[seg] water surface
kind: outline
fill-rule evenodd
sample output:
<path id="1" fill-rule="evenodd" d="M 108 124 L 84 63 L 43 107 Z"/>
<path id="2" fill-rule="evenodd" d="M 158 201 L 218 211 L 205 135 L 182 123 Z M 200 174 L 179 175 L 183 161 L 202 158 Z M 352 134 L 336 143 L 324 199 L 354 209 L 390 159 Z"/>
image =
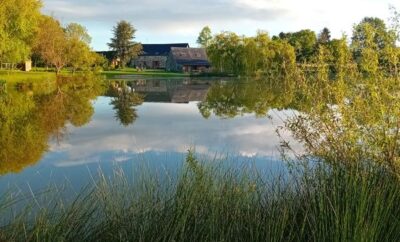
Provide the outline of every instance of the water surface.
<path id="1" fill-rule="evenodd" d="M 8 87 L 0 96 L 0 145 L 0 191 L 11 189 L 29 187 L 34 190 L 40 189 L 50 183 L 71 183 L 77 190 L 89 181 L 99 168 L 108 175 L 117 165 L 128 171 L 144 163 L 153 169 L 175 169 L 181 165 L 189 149 L 193 149 L 200 158 L 207 160 L 223 159 L 228 156 L 230 161 L 237 164 L 251 163 L 262 169 L 282 169 L 278 148 L 281 140 L 276 132 L 287 117 L 293 115 L 296 106 L 290 96 L 290 86 L 277 86 L 273 84 L 250 80 L 208 79 L 145 79 L 103 80 L 93 77 L 76 77 L 71 80 L 67 78 L 43 86 L 26 83 Z M 292 140 L 288 134 L 283 133 L 285 139 Z"/>

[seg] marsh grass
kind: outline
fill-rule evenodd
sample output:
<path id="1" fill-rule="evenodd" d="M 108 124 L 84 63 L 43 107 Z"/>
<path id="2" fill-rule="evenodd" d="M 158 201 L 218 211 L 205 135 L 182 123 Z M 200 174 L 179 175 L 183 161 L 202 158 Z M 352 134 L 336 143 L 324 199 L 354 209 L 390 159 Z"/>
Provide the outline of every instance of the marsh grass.
<path id="1" fill-rule="evenodd" d="M 0 200 L 0 213 L 10 215 L 1 217 L 0 241 L 379 241 L 396 241 L 400 236 L 400 207 L 398 203 L 400 196 L 400 188 L 397 177 L 382 168 L 369 165 L 347 167 L 343 166 L 313 165 L 311 169 L 301 165 L 298 170 L 281 175 L 277 174 L 272 178 L 260 173 L 250 167 L 229 168 L 200 161 L 190 152 L 181 171 L 177 173 L 165 173 L 162 177 L 143 170 L 129 178 L 121 169 L 115 169 L 113 176 L 108 177 L 102 173 L 89 185 L 68 202 L 58 196 L 62 192 L 56 189 L 49 193 L 45 192 L 38 195 L 30 194 L 29 198 L 11 197 L 11 193 L 3 195 Z M 22 200 L 26 204 L 17 211 L 9 212 Z"/>

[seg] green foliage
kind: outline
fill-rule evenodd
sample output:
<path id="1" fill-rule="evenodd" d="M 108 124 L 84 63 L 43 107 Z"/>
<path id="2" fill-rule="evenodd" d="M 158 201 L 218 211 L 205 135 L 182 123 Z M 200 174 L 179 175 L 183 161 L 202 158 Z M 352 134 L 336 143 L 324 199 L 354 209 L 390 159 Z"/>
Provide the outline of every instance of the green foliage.
<path id="1" fill-rule="evenodd" d="M 36 38 L 34 52 L 35 56 L 44 60 L 47 64 L 55 67 L 58 75 L 61 71 L 61 69 L 68 66 L 72 68 L 72 73 L 78 70 L 89 70 L 96 65 L 101 65 L 105 62 L 100 56 L 92 51 L 89 45 L 91 39 L 85 27 L 75 23 L 71 23 L 64 29 L 56 19 L 48 16 L 43 16 L 39 28 Z"/>
<path id="2" fill-rule="evenodd" d="M 52 17 L 47 16 L 43 16 L 40 22 L 38 31 L 35 42 L 35 52 L 39 54 L 45 62 L 55 67 L 58 74 L 63 67 L 67 65 L 68 61 L 68 47 L 67 42 L 65 37 L 65 33 L 63 29 L 58 21 Z"/>
<path id="3" fill-rule="evenodd" d="M 342 79 L 346 77 L 350 77 L 356 73 L 357 71 L 354 65 L 351 51 L 347 44 L 346 40 L 346 36 L 344 36 L 340 39 L 334 39 L 329 43 L 329 47 L 331 55 L 331 70 L 333 75 L 338 79 Z"/>
<path id="4" fill-rule="evenodd" d="M 354 26 L 353 30 L 353 34 L 351 47 L 353 52 L 354 57 L 359 66 L 360 70 L 366 75 L 370 75 L 372 76 L 376 74 L 379 67 L 385 67 L 386 71 L 394 73 L 394 69 L 397 69 L 398 59 L 396 52 L 397 52 L 397 48 L 395 44 L 396 40 L 396 33 L 392 30 L 388 30 L 384 21 L 378 18 L 364 18 L 360 23 Z"/>
<path id="5" fill-rule="evenodd" d="M 206 100 L 198 104 L 199 112 L 206 118 L 210 117 L 213 114 L 222 118 L 232 118 L 243 115 L 253 113 L 258 117 L 264 117 L 268 115 L 270 110 L 275 109 L 279 110 L 293 108 L 301 108 L 295 105 L 300 102 L 298 102 L 295 91 L 295 83 L 288 78 L 286 79 L 271 76 L 254 79 L 241 79 L 226 83 L 222 82 L 217 82 L 211 86 L 207 94 Z"/>
<path id="6" fill-rule="evenodd" d="M 25 60 L 29 57 L 31 49 L 32 41 L 36 31 L 40 16 L 41 1 L 35 0 L 2 0 L 0 7 L 0 62 L 18 63 Z"/>
<path id="7" fill-rule="evenodd" d="M 234 33 L 230 32 L 223 32 L 214 36 L 214 37 L 207 49 L 207 54 L 213 65 L 213 66 L 217 71 L 237 74 L 243 70 L 242 61 L 242 57 L 243 45 L 242 40 L 239 36 Z"/>
<path id="8" fill-rule="evenodd" d="M 9 91 L 0 95 L 0 146 L 3 147 L 0 151 L 0 174 L 14 173 L 22 171 L 26 167 L 35 164 L 42 156 L 48 147 L 47 143 L 50 137 L 54 137 L 58 139 L 62 138 L 65 131 L 65 126 L 68 122 L 75 126 L 80 126 L 86 124 L 90 119 L 94 112 L 91 101 L 102 93 L 103 89 L 100 85 L 100 81 L 95 76 L 79 76 L 71 77 L 57 76 L 56 84 L 52 89 L 45 92 L 43 87 L 39 85 L 38 89 L 34 89 L 33 84 L 27 82 L 18 84 L 15 86 L 10 86 Z"/>
<path id="9" fill-rule="evenodd" d="M 199 34 L 197 41 L 197 43 L 201 46 L 205 48 L 208 47 L 209 44 L 212 38 L 212 34 L 211 29 L 207 26 L 203 28 Z"/>
<path id="10" fill-rule="evenodd" d="M 143 50 L 141 45 L 133 41 L 135 38 L 135 34 L 136 30 L 131 23 L 123 20 L 119 22 L 113 29 L 114 36 L 109 44 L 108 44 L 111 49 L 117 52 L 117 56 L 119 59 L 122 68 L 124 68 L 128 62 L 133 58 L 137 57 L 139 53 Z"/>
<path id="11" fill-rule="evenodd" d="M 101 63 L 104 62 L 99 55 L 93 52 L 85 42 L 75 39 L 68 39 L 66 49 L 67 47 L 68 53 L 67 51 L 66 56 L 68 60 L 68 66 L 72 67 L 72 71 L 74 72 L 79 69 L 82 70 L 90 70 L 91 67 L 97 62 Z"/>
<path id="12" fill-rule="evenodd" d="M 65 28 L 67 39 L 70 39 L 79 41 L 83 42 L 87 44 L 90 44 L 91 40 L 91 36 L 88 33 L 87 29 L 83 26 L 77 23 L 69 23 Z"/>
<path id="13" fill-rule="evenodd" d="M 266 32 L 260 32 L 254 37 L 242 37 L 230 32 L 222 32 L 214 37 L 207 49 L 207 53 L 215 69 L 216 70 L 222 73 L 232 73 L 238 75 L 256 75 L 270 73 L 289 75 L 293 73 L 296 68 L 294 49 L 286 43 L 279 40 L 271 40 Z"/>
<path id="14" fill-rule="evenodd" d="M 400 165 L 399 161 L 400 153 L 399 119 L 400 115 L 399 79 L 377 75 L 372 78 L 331 82 L 327 82 L 323 85 L 315 86 L 309 84 L 303 87 L 302 94 L 315 101 L 314 107 L 303 114 L 299 115 L 288 121 L 288 126 L 295 136 L 305 147 L 308 155 L 337 164 L 356 165 L 370 162 L 388 168 L 397 175 Z M 317 80 L 310 79 L 311 84 Z"/>
<path id="15" fill-rule="evenodd" d="M 279 38 L 283 40 L 285 40 L 291 45 L 294 47 L 296 54 L 296 61 L 301 63 L 302 62 L 309 62 L 311 59 L 314 53 L 316 44 L 317 44 L 317 37 L 314 31 L 308 30 L 310 29 L 306 29 L 297 32 L 291 33 L 280 33 Z"/>

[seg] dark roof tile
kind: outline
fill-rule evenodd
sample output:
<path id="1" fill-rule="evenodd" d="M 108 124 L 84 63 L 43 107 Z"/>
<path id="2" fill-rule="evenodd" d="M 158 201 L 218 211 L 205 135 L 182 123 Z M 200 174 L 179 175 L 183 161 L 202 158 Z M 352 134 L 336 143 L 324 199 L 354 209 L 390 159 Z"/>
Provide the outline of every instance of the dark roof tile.
<path id="1" fill-rule="evenodd" d="M 160 55 L 167 56 L 172 48 L 176 47 L 183 48 L 188 48 L 190 44 L 186 43 L 173 43 L 171 44 L 142 44 L 142 48 L 143 47 L 141 56 L 158 56 Z"/>
<path id="2" fill-rule="evenodd" d="M 177 63 L 177 64 L 184 65 L 200 65 L 205 66 L 210 65 L 207 55 L 206 50 L 203 48 L 180 48 L 172 47 L 171 49 L 171 53 Z"/>

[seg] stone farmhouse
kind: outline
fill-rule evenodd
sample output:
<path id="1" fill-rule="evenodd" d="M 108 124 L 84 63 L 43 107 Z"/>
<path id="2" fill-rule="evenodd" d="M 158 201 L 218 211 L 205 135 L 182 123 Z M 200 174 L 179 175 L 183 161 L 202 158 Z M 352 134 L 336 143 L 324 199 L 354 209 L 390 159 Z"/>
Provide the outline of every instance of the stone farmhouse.
<path id="1" fill-rule="evenodd" d="M 173 43 L 171 44 L 142 44 L 143 49 L 141 53 L 137 58 L 133 59 L 129 62 L 129 66 L 142 69 L 163 69 L 167 71 L 180 72 L 208 72 L 211 66 L 207 56 L 206 50 L 203 48 L 190 48 L 188 43 Z M 103 55 L 108 60 L 111 65 L 116 66 L 119 64 L 119 60 L 116 56 L 116 51 L 103 51 L 96 53 Z"/>
<path id="2" fill-rule="evenodd" d="M 166 69 L 167 71 L 184 72 L 206 72 L 210 70 L 210 64 L 205 48 L 184 48 L 172 47 L 168 57 Z"/>
<path id="3" fill-rule="evenodd" d="M 173 43 L 171 44 L 142 44 L 143 49 L 141 53 L 137 59 L 132 60 L 130 66 L 133 67 L 149 69 L 165 69 L 168 56 L 172 48 L 176 47 L 183 48 L 189 48 L 189 43 Z"/>

